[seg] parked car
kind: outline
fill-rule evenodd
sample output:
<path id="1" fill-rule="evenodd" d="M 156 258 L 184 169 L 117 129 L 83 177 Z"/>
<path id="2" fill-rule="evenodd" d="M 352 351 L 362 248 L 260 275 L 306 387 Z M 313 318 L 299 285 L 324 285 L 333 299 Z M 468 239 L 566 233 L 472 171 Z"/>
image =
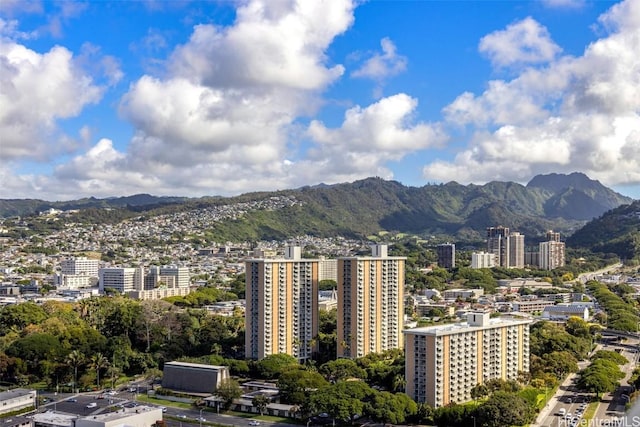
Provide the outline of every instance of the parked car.
<path id="1" fill-rule="evenodd" d="M 88 404 L 87 403 L 86 408 L 88 408 L 89 409 L 97 407 L 97 403 L 93 402 L 92 402 Z"/>
<path id="2" fill-rule="evenodd" d="M 77 399 L 76 398 L 70 398 L 65 401 L 73 403 L 77 402 Z"/>

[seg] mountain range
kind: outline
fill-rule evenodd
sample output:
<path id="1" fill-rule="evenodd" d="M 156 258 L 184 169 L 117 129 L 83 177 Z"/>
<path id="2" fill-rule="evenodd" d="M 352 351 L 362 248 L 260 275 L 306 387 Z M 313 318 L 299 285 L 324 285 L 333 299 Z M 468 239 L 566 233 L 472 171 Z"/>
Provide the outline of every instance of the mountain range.
<path id="1" fill-rule="evenodd" d="M 296 189 L 273 192 L 250 193 L 234 197 L 205 197 L 201 198 L 159 197 L 144 194 L 125 197 L 101 199 L 91 198 L 62 202 L 51 202 L 30 199 L 18 200 L 0 200 L 0 213 L 1 217 L 32 215 L 52 208 L 62 210 L 80 210 L 84 222 L 92 219 L 86 213 L 102 211 L 94 217 L 99 221 L 137 215 L 147 216 L 264 200 L 275 197 L 295 198 L 296 203 L 274 209 L 245 209 L 241 217 L 212 223 L 210 233 L 217 238 L 234 241 L 253 239 L 286 239 L 299 235 L 364 237 L 384 231 L 419 235 L 440 236 L 461 241 L 482 241 L 485 227 L 503 225 L 535 239 L 549 229 L 560 231 L 566 236 L 581 228 L 586 222 L 622 205 L 633 203 L 632 199 L 619 194 L 581 173 L 541 175 L 536 176 L 525 186 L 512 182 L 492 182 L 482 185 L 462 185 L 456 182 L 418 187 L 409 187 L 395 181 L 372 178 L 342 184 L 309 186 Z M 105 216 L 104 208 L 112 208 L 112 212 Z"/>

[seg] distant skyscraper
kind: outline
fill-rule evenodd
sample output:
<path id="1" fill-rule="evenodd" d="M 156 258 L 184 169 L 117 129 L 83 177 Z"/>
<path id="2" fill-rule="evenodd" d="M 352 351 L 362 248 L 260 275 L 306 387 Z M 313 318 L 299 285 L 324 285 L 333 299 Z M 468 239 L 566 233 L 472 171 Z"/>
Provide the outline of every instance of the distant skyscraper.
<path id="1" fill-rule="evenodd" d="M 529 328 L 530 320 L 513 320 L 501 318 L 490 319 L 489 313 L 468 313 L 467 322 L 411 329 L 406 329 L 405 363 L 406 393 L 418 402 L 425 402 L 434 407 L 442 407 L 454 402 L 462 403 L 471 399 L 471 389 L 478 384 L 484 383 L 491 379 L 517 380 L 519 372 L 529 372 Z"/>
<path id="2" fill-rule="evenodd" d="M 508 265 L 511 268 L 524 268 L 525 265 L 524 260 L 525 245 L 524 240 L 525 236 L 517 232 L 513 232 L 508 235 L 509 260 Z"/>
<path id="3" fill-rule="evenodd" d="M 487 227 L 487 252 L 492 253 L 495 258 L 495 265 L 508 268 L 509 266 L 509 242 L 508 237 L 510 229 L 499 225 L 498 227 Z"/>
<path id="4" fill-rule="evenodd" d="M 510 232 L 509 228 L 501 226 L 496 227 L 487 227 L 487 252 L 494 254 L 495 258 L 495 265 L 500 267 L 509 268 L 524 268 L 524 240 L 525 236 L 518 232 Z"/>
<path id="5" fill-rule="evenodd" d="M 405 257 L 391 257 L 387 255 L 387 245 L 373 245 L 371 257 L 347 257 L 338 259 L 338 284 L 337 349 L 338 357 L 355 358 L 392 349 L 403 347 L 403 321 L 404 315 L 403 300 L 405 280 Z"/>
<path id="6" fill-rule="evenodd" d="M 547 241 L 551 241 L 560 242 L 560 233 L 558 232 L 554 232 L 553 230 L 549 230 L 546 234 L 546 239 Z"/>
<path id="7" fill-rule="evenodd" d="M 444 244 L 437 245 L 438 266 L 443 268 L 450 269 L 455 268 L 455 244 L 449 243 Z"/>
<path id="8" fill-rule="evenodd" d="M 542 270 L 552 270 L 561 267 L 565 265 L 565 243 L 560 241 L 560 232 L 547 231 L 546 236 L 548 241 L 539 243 L 539 265 Z"/>
<path id="9" fill-rule="evenodd" d="M 269 355 L 282 353 L 291 355 L 302 361 L 311 358 L 313 349 L 312 344 L 318 333 L 318 294 L 319 260 L 302 259 L 300 247 L 286 247 L 284 259 L 260 259 L 246 261 L 246 309 L 245 356 L 250 359 L 261 359 Z"/>

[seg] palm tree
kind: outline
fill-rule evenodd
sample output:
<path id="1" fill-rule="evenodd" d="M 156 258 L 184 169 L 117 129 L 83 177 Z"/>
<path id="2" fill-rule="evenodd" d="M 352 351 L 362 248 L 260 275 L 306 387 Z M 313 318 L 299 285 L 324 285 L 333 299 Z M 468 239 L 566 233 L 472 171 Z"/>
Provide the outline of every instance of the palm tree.
<path id="1" fill-rule="evenodd" d="M 77 375 L 78 367 L 84 363 L 85 359 L 85 355 L 77 350 L 72 350 L 66 357 L 64 362 L 74 368 L 74 378 L 73 387 L 76 393 L 77 391 Z"/>
<path id="2" fill-rule="evenodd" d="M 100 388 L 100 370 L 109 366 L 108 360 L 103 354 L 98 352 L 91 357 L 91 367 L 96 370 L 97 380 L 97 387 Z"/>
<path id="3" fill-rule="evenodd" d="M 109 375 L 111 379 L 111 388 L 114 389 L 115 387 L 115 380 L 120 374 L 120 369 L 117 367 L 113 365 L 109 365 L 108 369 L 107 370 L 107 375 Z"/>

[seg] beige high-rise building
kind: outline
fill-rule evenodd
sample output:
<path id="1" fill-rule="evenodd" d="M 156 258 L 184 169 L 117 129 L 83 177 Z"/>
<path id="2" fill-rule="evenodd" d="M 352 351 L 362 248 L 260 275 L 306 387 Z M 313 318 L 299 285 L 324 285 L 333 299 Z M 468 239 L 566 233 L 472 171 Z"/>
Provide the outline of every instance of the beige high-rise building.
<path id="1" fill-rule="evenodd" d="M 355 358 L 362 357 L 370 353 L 377 353 L 387 350 L 403 347 L 403 321 L 404 315 L 403 300 L 405 281 L 405 257 L 388 257 L 386 245 L 373 245 L 371 257 L 347 257 L 338 259 L 338 301 L 337 324 L 337 357 Z"/>
<path id="2" fill-rule="evenodd" d="M 463 323 L 433 326 L 405 330 L 405 365 L 406 393 L 417 402 L 425 402 L 434 407 L 445 406 L 453 402 L 459 403 L 471 400 L 471 390 L 475 385 L 496 378 L 517 380 L 519 372 L 529 372 L 529 328 L 530 320 L 496 318 L 490 319 L 489 313 L 481 312 L 468 313 L 467 323 Z"/>
<path id="3" fill-rule="evenodd" d="M 508 264 L 509 268 L 524 268 L 525 264 L 524 260 L 525 246 L 525 236 L 518 232 L 513 232 L 508 235 L 509 245 L 508 244 L 509 255 Z"/>
<path id="4" fill-rule="evenodd" d="M 540 269 L 547 270 L 552 270 L 559 267 L 563 267 L 565 264 L 565 243 L 558 241 L 548 241 L 539 243 L 539 263 Z"/>
<path id="5" fill-rule="evenodd" d="M 302 259 L 300 247 L 287 247 L 283 259 L 260 259 L 246 261 L 246 309 L 245 356 L 250 359 L 259 360 L 269 355 L 282 353 L 291 355 L 302 361 L 310 358 L 314 349 L 312 344 L 318 333 L 318 294 L 319 260 Z"/>

